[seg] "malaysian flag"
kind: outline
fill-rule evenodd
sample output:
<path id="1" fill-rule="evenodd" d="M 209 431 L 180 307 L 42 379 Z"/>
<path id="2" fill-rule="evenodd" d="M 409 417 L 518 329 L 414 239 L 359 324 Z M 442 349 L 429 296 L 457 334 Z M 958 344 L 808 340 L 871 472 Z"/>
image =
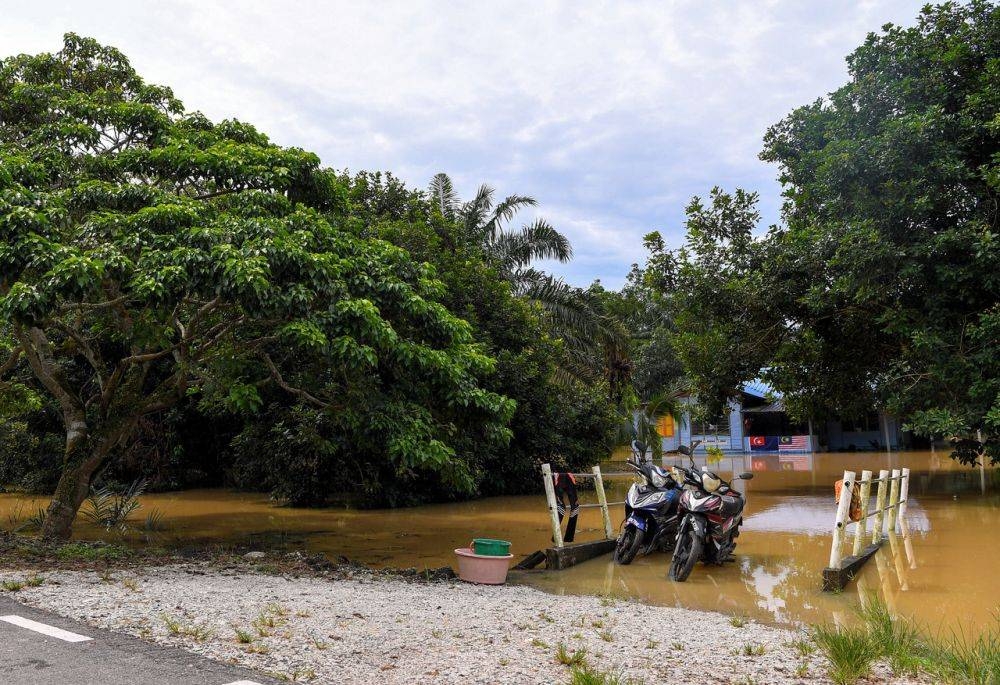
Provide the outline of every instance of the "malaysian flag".
<path id="1" fill-rule="evenodd" d="M 779 452 L 784 451 L 807 451 L 810 449 L 809 442 L 809 436 L 805 435 L 796 435 L 792 436 L 781 436 L 778 447 Z"/>

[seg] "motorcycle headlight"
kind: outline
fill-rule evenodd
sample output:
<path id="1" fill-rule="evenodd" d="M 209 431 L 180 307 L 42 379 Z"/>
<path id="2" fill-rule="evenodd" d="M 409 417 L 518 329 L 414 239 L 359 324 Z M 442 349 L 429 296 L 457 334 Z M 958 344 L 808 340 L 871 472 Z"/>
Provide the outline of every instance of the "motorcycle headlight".
<path id="1" fill-rule="evenodd" d="M 652 485 L 657 488 L 664 488 L 667 482 L 666 479 L 660 473 L 656 471 L 652 471 Z"/>
<path id="2" fill-rule="evenodd" d="M 721 486 L 721 480 L 710 473 L 704 473 L 702 476 L 702 484 L 705 490 L 710 493 L 714 492 Z"/>

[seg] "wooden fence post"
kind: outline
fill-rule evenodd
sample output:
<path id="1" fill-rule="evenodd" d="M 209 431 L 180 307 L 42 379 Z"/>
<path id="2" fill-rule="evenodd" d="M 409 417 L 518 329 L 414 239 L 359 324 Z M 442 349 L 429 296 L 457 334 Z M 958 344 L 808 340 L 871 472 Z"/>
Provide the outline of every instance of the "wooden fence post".
<path id="1" fill-rule="evenodd" d="M 867 536 L 867 520 L 869 507 L 870 491 L 872 472 L 868 470 L 863 470 L 861 477 L 860 497 L 861 511 L 861 517 L 857 524 L 857 528 L 855 532 L 854 544 L 852 552 L 854 556 L 859 556 L 861 552 L 864 540 Z"/>
<path id="2" fill-rule="evenodd" d="M 606 539 L 613 539 L 613 531 L 602 477 L 599 465 L 595 465 L 592 470 L 595 481 L 595 487 L 602 514 L 606 537 Z"/>
<path id="3" fill-rule="evenodd" d="M 898 513 L 901 473 L 900 469 L 893 469 L 892 474 L 888 508 L 889 520 L 886 532 L 892 531 L 894 534 Z"/>
<path id="4" fill-rule="evenodd" d="M 546 463 L 542 465 L 545 492 L 550 515 L 553 534 L 553 542 L 557 548 L 563 547 L 563 542 L 560 523 L 558 515 L 558 510 L 550 464 Z"/>
<path id="5" fill-rule="evenodd" d="M 840 567 L 841 553 L 841 547 L 844 536 L 844 529 L 850 506 L 852 489 L 855 479 L 855 473 L 851 471 L 844 471 L 843 478 L 843 484 L 838 505 L 831 549 L 829 568 L 835 569 Z"/>
<path id="6" fill-rule="evenodd" d="M 889 476 L 889 471 L 880 469 L 876 500 L 876 512 L 875 519 L 873 523 L 872 540 L 872 544 L 878 544 L 881 539 L 885 518 L 885 508 L 887 484 L 887 480 Z"/>

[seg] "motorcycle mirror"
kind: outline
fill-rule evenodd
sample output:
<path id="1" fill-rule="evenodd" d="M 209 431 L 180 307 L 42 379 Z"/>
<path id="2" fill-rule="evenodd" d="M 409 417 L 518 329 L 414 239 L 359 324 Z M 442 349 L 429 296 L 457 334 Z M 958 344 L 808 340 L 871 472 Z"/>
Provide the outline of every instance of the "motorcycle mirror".
<path id="1" fill-rule="evenodd" d="M 752 480 L 754 476 L 754 474 L 750 472 L 745 472 L 739 475 L 739 479 L 744 480 Z"/>
<path id="2" fill-rule="evenodd" d="M 678 448 L 678 452 L 682 454 L 687 455 L 690 453 L 688 448 L 684 445 L 679 445 Z"/>

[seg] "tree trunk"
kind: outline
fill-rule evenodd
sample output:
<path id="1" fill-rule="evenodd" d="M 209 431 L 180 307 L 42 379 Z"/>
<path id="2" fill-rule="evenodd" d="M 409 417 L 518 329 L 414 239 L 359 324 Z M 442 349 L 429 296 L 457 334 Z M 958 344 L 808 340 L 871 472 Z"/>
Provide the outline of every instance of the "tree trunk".
<path id="1" fill-rule="evenodd" d="M 47 510 L 42 530 L 42 537 L 51 540 L 67 540 L 71 536 L 72 526 L 81 505 L 88 497 L 92 478 L 104 460 L 102 454 L 78 454 L 77 459 L 70 458 L 65 461 L 61 476 Z"/>
<path id="2" fill-rule="evenodd" d="M 79 434 L 67 433 L 67 453 L 64 462 L 61 476 L 47 510 L 42 530 L 42 537 L 50 540 L 68 540 L 72 532 L 72 525 L 82 504 L 88 497 L 92 480 L 94 476 L 105 462 L 110 451 L 128 431 L 130 426 L 135 425 L 133 420 L 96 440 L 90 440 Z"/>

